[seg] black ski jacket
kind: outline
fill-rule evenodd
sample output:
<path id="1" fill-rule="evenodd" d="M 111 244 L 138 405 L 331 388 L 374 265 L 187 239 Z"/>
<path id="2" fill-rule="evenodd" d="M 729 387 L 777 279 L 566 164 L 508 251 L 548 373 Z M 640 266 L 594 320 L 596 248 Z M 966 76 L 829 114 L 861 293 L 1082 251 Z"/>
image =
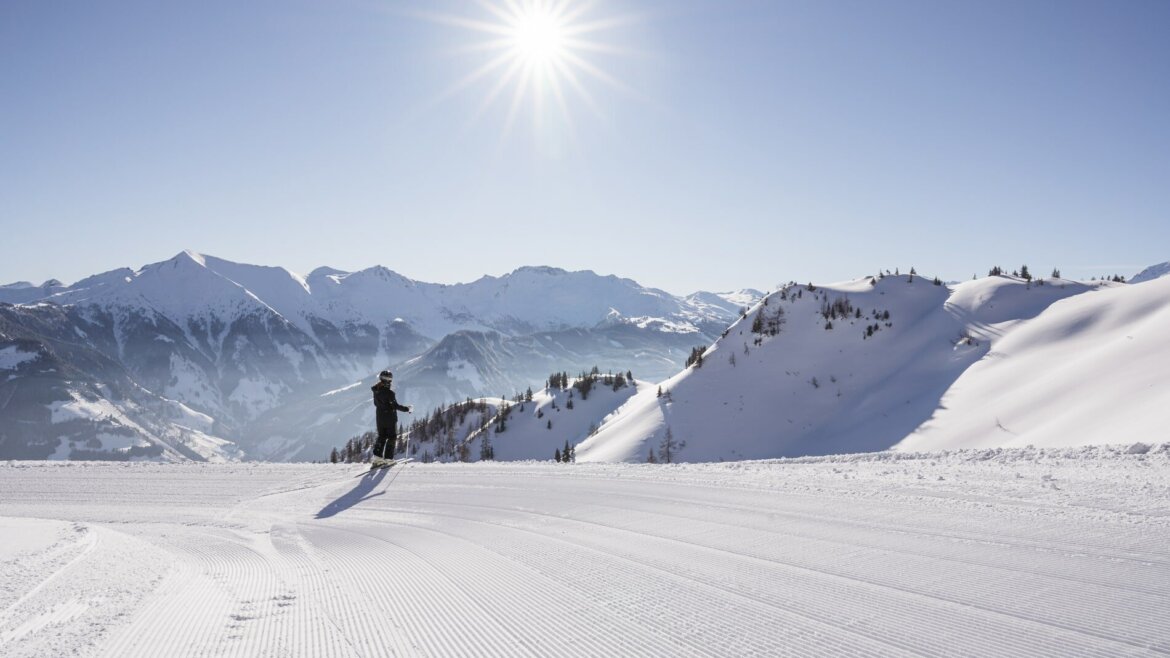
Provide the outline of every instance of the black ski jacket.
<path id="1" fill-rule="evenodd" d="M 376 421 L 379 426 L 397 424 L 397 411 L 409 411 L 409 407 L 402 405 L 398 403 L 394 392 L 389 386 L 380 382 L 372 387 L 373 399 L 376 409 Z"/>

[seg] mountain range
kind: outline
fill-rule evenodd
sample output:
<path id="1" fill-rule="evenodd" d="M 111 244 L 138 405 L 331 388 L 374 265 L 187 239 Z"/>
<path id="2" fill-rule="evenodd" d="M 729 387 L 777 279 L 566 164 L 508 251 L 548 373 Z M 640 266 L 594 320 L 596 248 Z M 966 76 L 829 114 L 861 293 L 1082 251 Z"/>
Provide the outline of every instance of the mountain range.
<path id="1" fill-rule="evenodd" d="M 330 445 L 370 426 L 369 392 L 361 384 L 386 367 L 395 370 L 400 397 L 422 409 L 470 396 L 505 393 L 541 382 L 552 369 L 633 368 L 646 379 L 665 378 L 677 370 L 693 345 L 707 344 L 763 294 L 755 290 L 677 296 L 618 277 L 546 267 L 524 267 L 506 275 L 452 285 L 414 281 L 381 266 L 350 273 L 322 266 L 304 277 L 284 268 L 247 265 L 186 251 L 166 261 L 94 275 L 68 286 L 54 280 L 39 286 L 19 282 L 0 289 L 0 458 L 85 457 L 89 458 L 318 459 Z"/>

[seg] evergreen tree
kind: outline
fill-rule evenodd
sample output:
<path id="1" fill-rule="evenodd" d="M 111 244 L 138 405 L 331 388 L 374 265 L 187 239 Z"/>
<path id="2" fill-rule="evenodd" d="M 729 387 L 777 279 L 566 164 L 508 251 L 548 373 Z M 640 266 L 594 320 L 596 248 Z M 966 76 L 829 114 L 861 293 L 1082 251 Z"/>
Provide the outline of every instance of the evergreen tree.
<path id="1" fill-rule="evenodd" d="M 559 464 L 562 460 L 561 452 L 559 448 L 555 450 L 554 456 L 554 460 Z"/>
<path id="2" fill-rule="evenodd" d="M 652 464 L 659 463 L 655 455 L 653 448 L 650 448 L 648 454 L 647 458 L 647 462 Z"/>
<path id="3" fill-rule="evenodd" d="M 340 456 L 338 451 L 335 446 L 330 453 L 330 463 L 337 464 L 340 460 Z"/>
<path id="4" fill-rule="evenodd" d="M 702 367 L 703 355 L 706 350 L 705 346 L 693 347 L 691 352 L 685 363 L 685 367 L 689 367 L 693 365 L 697 369 Z"/>
<path id="5" fill-rule="evenodd" d="M 1051 276 L 1053 279 L 1057 279 L 1061 278 L 1061 273 L 1059 269 L 1058 268 L 1054 268 L 1054 269 Z"/>
<path id="6" fill-rule="evenodd" d="M 679 449 L 679 444 L 675 439 L 671 428 L 668 426 L 659 446 L 659 454 L 663 463 L 672 463 L 675 453 Z"/>

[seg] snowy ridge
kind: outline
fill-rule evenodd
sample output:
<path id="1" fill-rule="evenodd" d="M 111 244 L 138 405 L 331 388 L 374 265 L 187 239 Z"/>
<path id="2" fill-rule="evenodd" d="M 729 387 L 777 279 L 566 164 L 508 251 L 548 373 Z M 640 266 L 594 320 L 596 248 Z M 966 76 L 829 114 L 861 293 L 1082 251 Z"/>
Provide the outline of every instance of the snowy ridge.
<path id="1" fill-rule="evenodd" d="M 1170 408 L 1170 387 L 1167 383 L 1167 366 L 1170 362 L 1170 278 L 1162 278 L 1139 285 L 1115 287 L 1053 303 L 1034 319 L 1015 330 L 991 339 L 991 352 L 955 381 L 930 419 L 898 445 L 898 449 L 915 450 L 1037 445 L 1054 447 L 1123 441 L 1156 442 L 1165 439 L 1166 409 Z"/>
<path id="2" fill-rule="evenodd" d="M 949 288 L 903 274 L 818 287 L 790 285 L 764 299 L 705 352 L 701 367 L 691 367 L 661 383 L 662 396 L 645 392 L 632 399 L 617 416 L 577 448 L 581 461 L 646 461 L 652 450 L 660 454 L 668 428 L 681 448 L 675 461 L 718 461 L 880 450 L 896 446 L 904 437 L 929 428 L 932 441 L 916 440 L 908 445 L 918 449 L 1007 445 L 1008 441 L 980 409 L 1004 389 L 1003 377 L 987 384 L 961 405 L 972 410 L 963 422 L 945 410 L 960 404 L 964 372 L 979 373 L 1016 345 L 1038 356 L 1026 368 L 1009 371 L 1021 388 L 1035 387 L 1056 364 L 1045 361 L 1052 357 L 1077 364 L 1078 382 L 1125 379 L 1132 363 L 1103 356 L 1084 356 L 1084 346 L 1113 343 L 1117 331 L 1135 332 L 1143 322 L 1150 340 L 1170 324 L 1157 310 L 1170 294 L 1151 283 L 1149 292 L 1119 284 L 1085 284 L 1062 280 L 1028 281 L 1011 277 L 990 277 Z M 1144 411 L 1121 426 L 1135 433 L 1118 436 L 1103 431 L 1121 416 L 1157 406 L 1165 389 L 1150 398 L 1150 378 L 1139 374 L 1132 385 L 1120 385 L 1116 404 L 1092 404 L 1102 420 L 1075 432 L 1073 422 L 1053 425 L 1043 445 L 1075 445 L 1150 438 L 1155 418 Z M 1147 341 L 1133 345 L 1132 359 L 1143 353 L 1151 369 L 1168 362 L 1162 348 Z M 1041 351 L 1045 344 L 1074 333 L 1085 341 L 1060 351 Z M 759 317 L 775 318 L 782 313 L 777 335 L 752 330 Z M 1033 414 L 1035 422 L 1062 416 L 1060 403 Z M 1081 387 L 1086 401 L 1094 396 L 1092 387 Z M 1079 383 L 1058 389 L 1071 396 Z M 1116 319 L 1096 324 L 1097 315 Z"/>
<path id="3" fill-rule="evenodd" d="M 1148 267 L 1128 280 L 1132 284 L 1140 283 L 1163 277 L 1170 273 L 1170 262 L 1166 262 Z"/>
<path id="4" fill-rule="evenodd" d="M 330 268 L 318 268 L 305 278 L 284 268 L 241 264 L 187 250 L 167 261 L 148 265 L 135 272 L 123 269 L 91 277 L 67 288 L 51 281 L 39 290 L 26 283 L 11 284 L 0 291 L 0 301 L 30 302 L 49 298 L 60 304 L 80 303 L 151 308 L 181 325 L 189 318 L 215 314 L 228 321 L 259 306 L 294 324 L 320 342 L 312 321 L 316 317 L 338 326 L 349 324 L 382 325 L 397 318 L 434 340 L 459 329 L 494 330 L 511 335 L 591 326 L 608 318 L 615 309 L 621 317 L 649 317 L 702 324 L 725 323 L 735 314 L 734 303 L 750 303 L 755 291 L 720 294 L 698 293 L 685 299 L 614 276 L 600 276 L 590 271 L 573 272 L 551 267 L 522 267 L 501 277 L 485 276 L 473 282 L 450 285 L 416 282 L 381 266 L 350 273 Z"/>

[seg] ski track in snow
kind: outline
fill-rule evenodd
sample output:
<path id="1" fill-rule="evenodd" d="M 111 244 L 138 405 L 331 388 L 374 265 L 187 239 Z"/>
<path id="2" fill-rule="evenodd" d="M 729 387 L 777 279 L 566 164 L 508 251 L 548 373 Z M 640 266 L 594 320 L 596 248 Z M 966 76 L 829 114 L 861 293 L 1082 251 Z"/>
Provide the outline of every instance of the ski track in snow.
<path id="1" fill-rule="evenodd" d="M 365 466 L 222 464 L 11 463 L 0 466 L 0 531 L 12 540 L 0 542 L 0 654 L 7 656 L 468 656 L 620 655 L 1079 656 L 1170 655 L 1170 451 L 1164 445 L 1142 455 L 1102 449 L 850 457 L 702 465 L 407 464 L 364 474 Z"/>

